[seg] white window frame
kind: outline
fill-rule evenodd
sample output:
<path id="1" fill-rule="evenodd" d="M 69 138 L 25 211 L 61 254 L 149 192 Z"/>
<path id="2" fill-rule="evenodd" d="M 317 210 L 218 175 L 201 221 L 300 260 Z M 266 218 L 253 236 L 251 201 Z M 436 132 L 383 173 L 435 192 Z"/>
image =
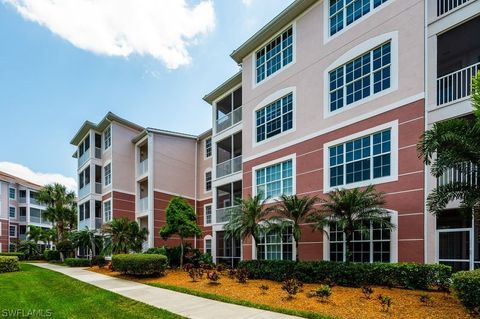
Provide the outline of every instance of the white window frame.
<path id="1" fill-rule="evenodd" d="M 252 190 L 253 196 L 257 196 L 257 191 L 256 172 L 261 169 L 278 164 L 291 160 L 292 162 L 292 194 L 296 194 L 296 152 L 287 156 L 270 161 L 253 167 L 251 172 L 252 176 L 252 185 L 253 189 Z M 274 198 L 269 198 L 265 203 L 273 203 L 280 198 L 278 197 Z"/>
<path id="2" fill-rule="evenodd" d="M 210 202 L 209 204 L 205 204 L 204 207 L 203 213 L 204 217 L 204 226 L 211 226 L 213 223 L 213 206 Z M 207 222 L 206 213 L 207 206 L 208 207 L 210 207 L 210 223 Z"/>
<path id="3" fill-rule="evenodd" d="M 210 242 L 210 246 L 211 254 L 210 254 L 213 258 L 213 237 L 210 235 L 208 235 L 204 237 L 204 250 L 203 248 L 204 253 L 207 253 L 206 244 L 207 240 L 211 241 Z"/>
<path id="4" fill-rule="evenodd" d="M 112 146 L 112 125 L 109 125 L 102 134 L 104 147 L 103 150 L 106 151 Z M 107 136 L 107 132 L 109 132 L 109 135 L 107 139 Z M 108 146 L 107 145 L 106 141 L 109 141 Z"/>
<path id="5" fill-rule="evenodd" d="M 204 171 L 204 192 L 206 193 L 210 193 L 212 191 L 213 187 L 213 173 L 211 169 L 208 169 Z M 210 173 L 211 178 L 210 179 L 210 190 L 207 189 L 207 173 Z"/>
<path id="6" fill-rule="evenodd" d="M 110 161 L 103 166 L 103 182 L 104 187 L 110 186 L 112 183 L 112 164 Z M 106 183 L 107 179 L 107 173 L 106 175 L 105 170 L 107 166 L 110 166 L 109 182 L 108 184 Z"/>
<path id="7" fill-rule="evenodd" d="M 10 205 L 9 208 L 9 218 L 16 219 L 17 217 L 17 210 L 15 206 Z M 12 217 L 10 216 L 11 208 L 15 209 L 14 210 L 14 216 Z"/>
<path id="8" fill-rule="evenodd" d="M 106 223 L 110 222 L 113 218 L 113 210 L 112 199 L 109 199 L 102 202 L 102 207 L 103 219 L 104 223 Z M 110 215 L 109 213 L 110 218 L 111 219 L 107 220 L 107 215 L 105 209 L 105 204 L 108 203 L 109 203 L 110 207 Z"/>
<path id="9" fill-rule="evenodd" d="M 9 189 L 8 196 L 9 200 L 16 200 L 17 196 L 17 192 L 15 188 L 10 186 L 9 185 Z M 14 192 L 14 194 L 13 192 L 14 196 L 13 199 L 11 196 L 10 198 L 11 190 L 15 191 Z"/>
<path id="10" fill-rule="evenodd" d="M 380 11 L 384 8 L 388 6 L 396 0 L 388 0 L 387 2 L 380 5 L 376 8 L 373 8 L 373 0 L 371 0 L 371 10 L 365 15 L 348 25 L 347 26 L 344 18 L 344 25 L 343 29 L 337 32 L 333 35 L 330 35 L 330 0 L 323 1 L 324 25 L 323 30 L 324 28 L 324 39 L 323 43 L 325 44 L 334 39 L 340 36 L 346 32 L 350 29 L 359 24 L 363 21 L 367 19 L 372 15 Z"/>
<path id="11" fill-rule="evenodd" d="M 212 137 L 209 137 L 204 140 L 204 158 L 205 160 L 211 158 L 213 155 L 213 142 Z M 210 140 L 210 156 L 207 156 L 207 141 Z"/>
<path id="12" fill-rule="evenodd" d="M 354 108 L 377 99 L 398 90 L 399 65 L 398 64 L 398 31 L 393 31 L 395 32 L 386 33 L 370 39 L 361 43 L 344 54 L 326 68 L 324 72 L 324 90 L 323 113 L 324 118 L 328 118 L 344 112 L 348 112 Z M 373 93 L 367 97 L 347 105 L 346 103 L 342 108 L 330 112 L 330 72 L 367 53 L 386 42 L 390 42 L 391 46 L 390 79 L 390 88 L 381 91 L 377 93 Z"/>
<path id="13" fill-rule="evenodd" d="M 396 211 L 387 209 L 387 211 L 390 216 L 390 221 L 395 227 L 391 230 L 390 235 L 390 263 L 398 263 L 398 212 Z M 329 240 L 330 226 L 325 226 L 323 234 L 323 260 L 330 261 L 330 238 Z M 345 249 L 345 242 L 344 244 L 344 251 Z"/>
<path id="14" fill-rule="evenodd" d="M 252 238 L 252 255 L 254 260 L 258 260 L 258 252 L 256 248 L 255 239 Z M 292 235 L 292 260 L 295 261 L 296 261 L 296 256 L 297 252 L 296 247 L 296 242 Z M 283 243 L 281 244 L 282 246 L 281 250 L 282 254 L 282 259 L 283 257 Z M 265 250 L 265 254 L 267 252 L 266 248 Z M 267 260 L 266 258 L 263 260 Z"/>
<path id="15" fill-rule="evenodd" d="M 342 188 L 349 189 L 371 185 L 376 185 L 394 181 L 398 181 L 398 143 L 399 138 L 398 129 L 398 119 L 390 122 L 347 136 L 341 138 L 324 144 L 323 148 L 324 164 L 323 174 L 324 182 L 323 193 L 328 193 L 335 189 Z M 391 164 L 390 162 L 391 167 L 390 176 L 388 176 L 347 184 L 340 185 L 332 187 L 330 185 L 330 164 L 329 151 L 330 147 L 347 142 L 383 131 L 389 129 L 391 130 Z"/>
<path id="16" fill-rule="evenodd" d="M 9 225 L 9 236 L 10 238 L 14 238 L 17 237 L 18 232 L 17 225 Z M 15 229 L 15 233 L 12 237 L 11 233 L 11 229 L 13 228 Z"/>
<path id="17" fill-rule="evenodd" d="M 281 73 L 292 66 L 296 63 L 296 40 L 297 36 L 296 25 L 296 20 L 291 24 L 290 24 L 277 33 L 255 49 L 251 55 L 252 65 L 251 63 L 252 69 L 252 90 L 259 86 Z M 257 83 L 256 64 L 256 53 L 260 50 L 264 48 L 272 41 L 289 29 L 291 27 L 292 29 L 292 61 L 285 66 L 283 66 L 274 73 L 269 76 L 266 75 L 264 79 Z"/>

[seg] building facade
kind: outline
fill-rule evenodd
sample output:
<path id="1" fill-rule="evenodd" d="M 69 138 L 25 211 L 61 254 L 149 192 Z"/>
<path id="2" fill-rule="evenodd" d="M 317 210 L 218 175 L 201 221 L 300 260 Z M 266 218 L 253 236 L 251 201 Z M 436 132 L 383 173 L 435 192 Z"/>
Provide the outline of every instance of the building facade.
<path id="1" fill-rule="evenodd" d="M 17 244 L 21 241 L 27 239 L 29 226 L 34 226 L 41 227 L 45 229 L 52 229 L 52 224 L 44 218 L 44 211 L 47 208 L 36 199 L 36 194 L 43 187 L 33 183 L 4 172 L 0 171 L 0 252 L 14 251 Z M 50 243 L 38 243 L 44 248 Z"/>

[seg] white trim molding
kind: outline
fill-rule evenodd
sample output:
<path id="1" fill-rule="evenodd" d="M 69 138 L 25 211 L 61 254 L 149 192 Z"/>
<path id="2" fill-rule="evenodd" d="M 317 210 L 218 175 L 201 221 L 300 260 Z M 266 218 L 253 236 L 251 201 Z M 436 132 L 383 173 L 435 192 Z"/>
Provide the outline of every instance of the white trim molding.
<path id="1" fill-rule="evenodd" d="M 204 238 L 203 252 L 206 253 L 206 241 L 209 240 L 211 241 L 211 247 L 210 247 L 212 258 L 213 256 L 213 251 L 214 253 L 213 246 L 213 237 L 210 235 L 206 235 Z"/>
<path id="2" fill-rule="evenodd" d="M 213 223 L 213 204 L 211 203 L 207 203 L 209 204 L 204 204 L 203 209 L 203 214 L 204 226 L 211 226 Z M 206 208 L 209 207 L 210 207 L 210 216 L 211 222 L 209 223 L 207 223 L 206 218 Z"/>

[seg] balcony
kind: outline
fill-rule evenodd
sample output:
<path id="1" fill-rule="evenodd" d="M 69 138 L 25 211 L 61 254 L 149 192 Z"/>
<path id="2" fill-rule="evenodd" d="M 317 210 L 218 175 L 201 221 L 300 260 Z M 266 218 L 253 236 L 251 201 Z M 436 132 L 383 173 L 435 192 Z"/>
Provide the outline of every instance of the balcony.
<path id="1" fill-rule="evenodd" d="M 95 185 L 95 193 L 98 194 L 102 194 L 102 183 L 96 182 Z"/>
<path id="2" fill-rule="evenodd" d="M 144 160 L 138 164 L 137 171 L 137 176 L 142 176 L 146 174 L 147 174 L 148 170 L 148 159 L 146 159 Z"/>
<path id="3" fill-rule="evenodd" d="M 138 201 L 137 209 L 137 213 L 143 213 L 148 211 L 148 197 L 143 197 L 145 198 L 140 198 Z"/>
<path id="4" fill-rule="evenodd" d="M 216 132 L 219 133 L 234 125 L 238 123 L 242 120 L 242 107 L 240 107 L 220 118 L 216 120 Z"/>
<path id="5" fill-rule="evenodd" d="M 83 187 L 84 188 L 79 189 L 78 196 L 79 199 L 83 198 L 89 194 L 90 192 L 90 184 L 88 184 Z"/>
<path id="6" fill-rule="evenodd" d="M 101 159 L 102 155 L 102 149 L 99 147 L 95 147 L 95 158 L 97 159 Z"/>
<path id="7" fill-rule="evenodd" d="M 471 81 L 474 76 L 480 71 L 480 62 L 454 72 L 453 72 L 441 77 L 437 79 L 437 106 L 441 106 L 468 98 L 469 98 L 472 92 Z"/>
<path id="8" fill-rule="evenodd" d="M 19 222 L 26 222 L 27 221 L 27 217 L 25 216 L 19 216 Z"/>
<path id="9" fill-rule="evenodd" d="M 37 216 L 31 215 L 30 218 L 30 222 L 40 224 L 50 225 L 51 223 L 42 216 L 43 215 Z"/>
<path id="10" fill-rule="evenodd" d="M 27 235 L 25 234 L 19 234 L 19 240 L 22 241 L 26 240 L 27 239 Z"/>
<path id="11" fill-rule="evenodd" d="M 78 230 L 84 230 L 86 228 L 90 229 L 90 218 L 86 218 L 88 219 L 85 219 L 79 222 L 78 226 Z"/>
<path id="12" fill-rule="evenodd" d="M 21 204 L 25 204 L 27 201 L 26 197 L 19 197 L 18 199 L 18 203 Z"/>
<path id="13" fill-rule="evenodd" d="M 95 218 L 95 229 L 100 229 L 102 227 L 103 223 L 103 219 L 101 218 Z"/>
<path id="14" fill-rule="evenodd" d="M 217 165 L 216 170 L 216 177 L 219 178 L 235 173 L 240 172 L 242 169 L 242 157 L 241 155 L 229 160 L 228 160 L 224 162 Z"/>
<path id="15" fill-rule="evenodd" d="M 90 157 L 90 151 L 89 149 L 85 151 L 78 159 L 78 167 L 81 167 Z"/>
<path id="16" fill-rule="evenodd" d="M 480 185 L 480 175 L 477 166 L 471 163 L 464 163 L 455 168 L 451 168 L 448 170 L 441 176 L 437 180 L 437 186 L 441 186 L 446 185 L 452 183 L 466 183 L 473 186 Z"/>
<path id="17" fill-rule="evenodd" d="M 470 1 L 471 0 L 437 0 L 437 16 L 439 17 L 449 12 L 466 3 Z"/>
<path id="18" fill-rule="evenodd" d="M 42 203 L 37 199 L 33 197 L 30 197 L 30 204 L 35 205 L 42 205 Z"/>
<path id="19" fill-rule="evenodd" d="M 230 207 L 220 208 L 216 210 L 216 217 L 215 219 L 216 223 L 224 223 L 228 222 L 233 211 L 239 207 L 237 206 L 232 206 Z"/>

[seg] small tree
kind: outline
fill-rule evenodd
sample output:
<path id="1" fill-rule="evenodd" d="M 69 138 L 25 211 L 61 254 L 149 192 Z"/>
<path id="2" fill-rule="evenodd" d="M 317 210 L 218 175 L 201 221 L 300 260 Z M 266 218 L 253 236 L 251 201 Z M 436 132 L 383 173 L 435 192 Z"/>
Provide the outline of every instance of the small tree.
<path id="1" fill-rule="evenodd" d="M 72 233 L 72 243 L 75 248 L 80 248 L 84 249 L 87 253 L 91 252 L 90 257 L 93 257 L 95 249 L 100 249 L 101 245 L 101 238 L 94 233 L 96 232 L 85 227 L 85 229 Z"/>
<path id="2" fill-rule="evenodd" d="M 140 252 L 142 248 L 142 243 L 147 239 L 148 231 L 146 228 L 141 229 L 138 223 L 125 218 L 115 218 L 103 227 L 103 232 L 105 236 L 105 246 L 102 252 L 108 255 L 113 254 L 127 254 L 129 251 Z"/>
<path id="3" fill-rule="evenodd" d="M 180 238 L 180 245 L 181 249 L 180 258 L 180 268 L 183 268 L 184 248 L 184 239 L 195 236 L 201 236 L 202 234 L 201 228 L 197 225 L 197 218 L 193 208 L 184 198 L 178 197 L 173 197 L 170 201 L 166 209 L 166 225 L 161 228 L 159 232 L 160 235 L 165 241 L 173 235 L 178 235 Z"/>

